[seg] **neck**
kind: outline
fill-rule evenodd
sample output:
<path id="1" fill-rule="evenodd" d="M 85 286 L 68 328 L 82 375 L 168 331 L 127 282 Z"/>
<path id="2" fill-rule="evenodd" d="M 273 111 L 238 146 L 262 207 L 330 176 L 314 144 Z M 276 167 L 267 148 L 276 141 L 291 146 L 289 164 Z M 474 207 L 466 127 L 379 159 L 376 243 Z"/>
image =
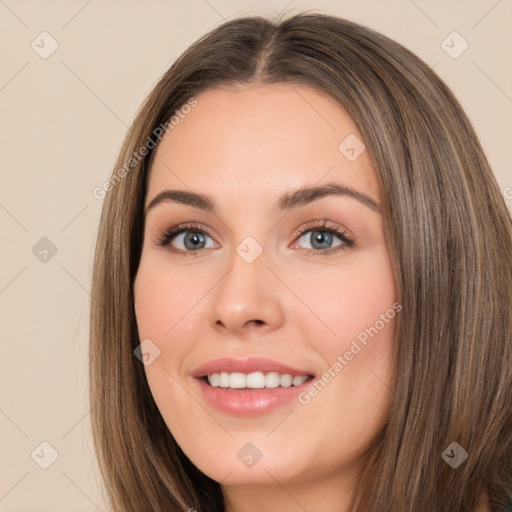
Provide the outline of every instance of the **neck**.
<path id="1" fill-rule="evenodd" d="M 322 510 L 322 512 L 348 512 L 353 490 L 357 478 L 357 474 L 354 470 L 351 474 L 337 475 L 329 477 L 319 477 L 315 480 L 307 479 L 300 481 L 281 481 L 273 476 L 268 471 L 268 481 L 252 485 L 232 485 L 222 484 L 222 490 L 225 501 L 225 512 L 281 512 L 285 510 L 289 512 L 303 512 L 307 510 Z"/>

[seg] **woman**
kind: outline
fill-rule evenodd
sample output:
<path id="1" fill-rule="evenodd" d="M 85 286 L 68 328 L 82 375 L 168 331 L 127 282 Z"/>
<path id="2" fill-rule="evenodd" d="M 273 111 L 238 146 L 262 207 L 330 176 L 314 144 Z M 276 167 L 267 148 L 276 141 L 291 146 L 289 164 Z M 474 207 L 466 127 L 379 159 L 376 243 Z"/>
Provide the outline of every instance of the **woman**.
<path id="1" fill-rule="evenodd" d="M 512 229 L 505 203 L 470 122 L 442 80 L 409 50 L 367 28 L 332 16 L 303 13 L 276 23 L 255 16 L 226 22 L 190 47 L 163 76 L 145 102 L 127 136 L 111 179 L 102 190 L 105 200 L 95 256 L 91 308 L 90 389 L 95 446 L 113 511 L 248 511 L 253 510 L 394 511 L 503 511 L 510 505 L 512 492 L 511 293 Z"/>

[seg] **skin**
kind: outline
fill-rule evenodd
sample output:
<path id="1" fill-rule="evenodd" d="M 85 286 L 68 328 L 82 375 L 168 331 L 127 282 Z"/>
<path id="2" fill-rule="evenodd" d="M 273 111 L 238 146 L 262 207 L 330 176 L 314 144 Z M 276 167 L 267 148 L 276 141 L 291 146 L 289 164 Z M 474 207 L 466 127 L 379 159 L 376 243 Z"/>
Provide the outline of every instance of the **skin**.
<path id="1" fill-rule="evenodd" d="M 367 150 L 351 162 L 337 147 L 351 133 L 364 140 L 352 119 L 331 97 L 311 87 L 286 84 L 254 84 L 210 89 L 197 96 L 197 106 L 162 138 L 152 167 L 145 206 L 163 189 L 181 189 L 208 195 L 217 206 L 214 214 L 180 203 L 164 202 L 147 211 L 142 257 L 134 285 L 136 315 L 140 340 L 150 338 L 161 353 L 145 370 L 154 399 L 170 431 L 185 453 L 202 472 L 221 483 L 229 512 L 317 510 L 345 511 L 368 447 L 386 421 L 389 404 L 396 317 L 388 322 L 308 404 L 295 400 L 265 415 L 247 418 L 220 412 L 204 401 L 191 371 L 218 357 L 267 357 L 321 375 L 345 352 L 364 329 L 375 324 L 398 300 L 380 212 L 349 196 L 327 196 L 287 212 L 278 212 L 275 203 L 280 195 L 303 187 L 335 182 L 352 188 L 379 203 L 379 184 Z M 310 222 L 326 219 L 354 240 L 355 245 L 329 254 L 311 254 L 313 231 Z M 156 244 L 166 229 L 188 221 L 202 225 L 207 247 L 193 251 L 180 234 L 171 243 L 182 254 Z M 246 263 L 235 250 L 248 235 L 254 238 L 264 251 L 253 263 Z M 251 469 L 242 464 L 236 454 L 249 441 L 261 451 L 262 457 Z M 342 241 L 334 234 L 327 248 L 339 246 Z M 295 233 L 304 228 L 309 229 L 304 235 Z"/>

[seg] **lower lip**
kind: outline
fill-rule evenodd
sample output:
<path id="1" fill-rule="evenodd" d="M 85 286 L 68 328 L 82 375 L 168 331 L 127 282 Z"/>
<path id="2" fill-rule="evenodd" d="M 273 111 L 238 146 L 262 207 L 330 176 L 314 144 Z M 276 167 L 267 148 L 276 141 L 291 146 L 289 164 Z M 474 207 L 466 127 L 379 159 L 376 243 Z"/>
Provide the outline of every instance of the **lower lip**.
<path id="1" fill-rule="evenodd" d="M 255 389 L 241 389 L 230 390 L 218 387 L 213 387 L 208 384 L 202 379 L 196 379 L 206 400 L 217 409 L 223 412 L 240 416 L 256 416 L 268 413 L 277 408 L 298 398 L 298 394 L 310 385 L 313 379 L 310 379 L 298 386 Z"/>

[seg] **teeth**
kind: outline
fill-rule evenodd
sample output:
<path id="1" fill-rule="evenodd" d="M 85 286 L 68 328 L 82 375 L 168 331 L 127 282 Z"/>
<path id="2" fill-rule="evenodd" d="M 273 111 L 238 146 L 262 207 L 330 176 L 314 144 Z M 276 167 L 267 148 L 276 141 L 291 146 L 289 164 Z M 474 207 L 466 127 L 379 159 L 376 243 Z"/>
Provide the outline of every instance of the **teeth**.
<path id="1" fill-rule="evenodd" d="M 261 372 L 255 372 L 249 374 L 245 376 L 245 383 L 246 387 L 257 389 L 258 388 L 264 388 L 265 386 L 265 380 L 266 382 L 265 375 Z M 214 373 L 212 377 L 215 375 Z"/>
<path id="2" fill-rule="evenodd" d="M 214 387 L 218 387 L 219 385 L 220 376 L 218 373 L 214 373 L 216 374 L 212 374 L 209 378 L 209 381 L 213 388 Z"/>
<path id="3" fill-rule="evenodd" d="M 292 385 L 297 386 L 305 382 L 308 378 L 307 376 L 295 376 L 297 377 L 293 377 L 292 381 Z"/>
<path id="4" fill-rule="evenodd" d="M 223 372 L 219 374 L 219 379 L 218 386 L 221 387 L 229 387 L 229 375 L 227 372 Z"/>
<path id="5" fill-rule="evenodd" d="M 275 372 L 270 372 L 265 375 L 265 387 L 268 388 L 277 388 L 280 384 L 280 378 L 279 373 Z"/>
<path id="6" fill-rule="evenodd" d="M 241 373 L 231 373 L 229 376 L 229 387 L 232 388 L 244 388 L 246 385 L 246 379 L 245 374 Z"/>
<path id="7" fill-rule="evenodd" d="M 255 372 L 247 374 L 236 372 L 231 373 L 225 372 L 221 372 L 208 375 L 208 382 L 213 387 L 217 387 L 237 389 L 249 388 L 253 389 L 270 388 L 297 386 L 308 380 L 309 376 L 293 376 L 290 374 L 280 374 L 277 372 L 270 372 L 265 374 L 261 372 Z"/>
<path id="8" fill-rule="evenodd" d="M 293 381 L 293 377 L 289 374 L 284 374 L 280 376 L 280 386 L 283 387 L 289 387 L 292 385 Z"/>

